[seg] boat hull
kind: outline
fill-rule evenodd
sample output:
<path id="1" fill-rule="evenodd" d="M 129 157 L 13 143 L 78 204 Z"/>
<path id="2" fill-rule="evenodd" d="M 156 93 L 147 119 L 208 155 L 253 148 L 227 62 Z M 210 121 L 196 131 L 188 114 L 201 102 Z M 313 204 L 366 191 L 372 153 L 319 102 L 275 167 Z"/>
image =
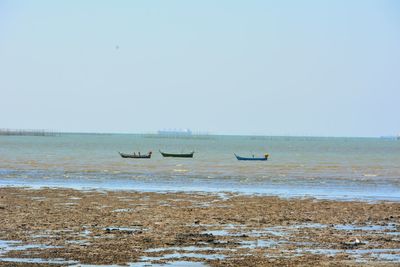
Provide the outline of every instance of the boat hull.
<path id="1" fill-rule="evenodd" d="M 160 151 L 160 152 L 163 157 L 167 157 L 184 158 L 193 158 L 194 152 L 181 154 L 167 153 Z"/>
<path id="2" fill-rule="evenodd" d="M 234 154 L 237 159 L 237 160 L 242 161 L 266 161 L 268 160 L 268 156 L 260 158 L 248 157 L 242 157 L 235 154 Z"/>
<path id="3" fill-rule="evenodd" d="M 142 159 L 150 159 L 151 157 L 151 153 L 144 155 L 136 155 L 123 153 L 119 152 L 119 153 L 122 158 L 127 158 Z"/>

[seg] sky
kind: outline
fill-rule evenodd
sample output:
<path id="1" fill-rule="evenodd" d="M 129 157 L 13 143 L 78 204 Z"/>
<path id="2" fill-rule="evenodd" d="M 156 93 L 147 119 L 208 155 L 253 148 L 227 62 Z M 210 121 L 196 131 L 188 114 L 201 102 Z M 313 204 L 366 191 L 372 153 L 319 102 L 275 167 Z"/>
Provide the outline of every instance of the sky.
<path id="1" fill-rule="evenodd" d="M 25 129 L 43 129 L 73 132 L 100 132 L 137 133 L 154 132 L 160 129 L 188 128 L 197 131 L 221 134 L 290 135 L 321 136 L 370 136 L 393 135 L 400 133 L 400 0 L 365 0 L 243 1 L 225 0 L 177 1 L 173 0 L 113 1 L 40 1 L 0 0 L 0 128 Z"/>

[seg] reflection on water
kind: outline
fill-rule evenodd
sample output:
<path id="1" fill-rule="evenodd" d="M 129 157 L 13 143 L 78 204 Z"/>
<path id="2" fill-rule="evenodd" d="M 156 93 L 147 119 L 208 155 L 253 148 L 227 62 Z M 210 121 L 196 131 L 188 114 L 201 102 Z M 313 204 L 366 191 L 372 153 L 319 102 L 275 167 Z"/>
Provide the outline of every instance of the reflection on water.
<path id="1" fill-rule="evenodd" d="M 60 136 L 47 137 L 0 136 L 0 185 L 56 186 L 143 190 L 159 190 L 228 191 L 294 196 L 308 195 L 335 198 L 388 199 L 397 200 L 400 187 L 400 142 L 377 139 L 358 138 L 323 138 L 208 136 L 204 138 L 163 138 L 135 135 L 81 135 L 68 134 Z M 235 159 L 233 152 L 243 155 L 261 155 L 267 151 L 270 155 L 268 162 L 240 162 Z M 196 151 L 193 159 L 162 158 L 157 149 L 174 152 Z M 142 152 L 153 151 L 153 157 L 147 160 L 122 159 L 117 152 Z"/>

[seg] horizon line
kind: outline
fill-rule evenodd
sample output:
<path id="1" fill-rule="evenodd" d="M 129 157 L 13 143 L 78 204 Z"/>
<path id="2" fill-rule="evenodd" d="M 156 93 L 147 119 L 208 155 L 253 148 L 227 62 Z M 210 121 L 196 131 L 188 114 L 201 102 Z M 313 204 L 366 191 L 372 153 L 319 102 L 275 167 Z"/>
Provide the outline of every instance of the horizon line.
<path id="1" fill-rule="evenodd" d="M 234 133 L 214 132 L 210 132 L 198 131 L 197 133 L 192 131 L 192 135 L 182 136 L 177 135 L 176 137 L 204 136 L 243 136 L 266 137 L 297 137 L 334 138 L 381 138 L 385 137 L 389 138 L 392 137 L 396 137 L 399 135 L 392 135 L 370 136 L 361 136 L 339 135 L 316 135 L 312 134 L 308 135 L 284 134 L 268 134 L 248 133 L 244 134 Z M 156 132 L 158 131 L 138 132 L 132 132 L 122 131 L 118 132 L 104 131 L 62 131 L 46 129 L 18 129 L 4 128 L 0 128 L 0 134 L 2 131 L 19 132 L 23 131 L 30 132 L 35 131 L 42 132 L 60 134 L 89 134 L 106 135 L 118 134 L 147 135 L 161 135 Z"/>

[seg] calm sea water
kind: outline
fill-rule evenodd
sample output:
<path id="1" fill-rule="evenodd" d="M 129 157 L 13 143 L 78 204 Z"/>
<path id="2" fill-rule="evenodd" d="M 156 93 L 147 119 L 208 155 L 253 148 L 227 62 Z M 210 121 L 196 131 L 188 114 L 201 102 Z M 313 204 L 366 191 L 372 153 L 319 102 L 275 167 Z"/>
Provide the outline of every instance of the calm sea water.
<path id="1" fill-rule="evenodd" d="M 248 136 L 212 136 L 177 138 L 167 138 L 155 135 L 129 135 L 121 134 L 107 135 L 81 134 L 65 134 L 53 137 L 0 136 L 0 186 L 28 186 L 35 187 L 48 186 L 52 187 L 95 188 L 116 190 L 173 191 L 241 192 L 243 193 L 277 195 L 286 197 L 297 196 L 310 196 L 326 198 L 379 200 L 383 199 L 400 201 L 400 141 L 371 138 L 252 137 Z M 118 151 L 129 153 L 136 151 L 144 152 L 153 151 L 153 157 L 149 160 L 123 159 L 118 155 Z M 186 152 L 195 151 L 194 159 L 182 159 L 164 158 L 158 153 L 159 149 L 168 152 Z M 234 152 L 244 156 L 270 154 L 269 160 L 265 162 L 238 162 L 234 156 Z"/>

